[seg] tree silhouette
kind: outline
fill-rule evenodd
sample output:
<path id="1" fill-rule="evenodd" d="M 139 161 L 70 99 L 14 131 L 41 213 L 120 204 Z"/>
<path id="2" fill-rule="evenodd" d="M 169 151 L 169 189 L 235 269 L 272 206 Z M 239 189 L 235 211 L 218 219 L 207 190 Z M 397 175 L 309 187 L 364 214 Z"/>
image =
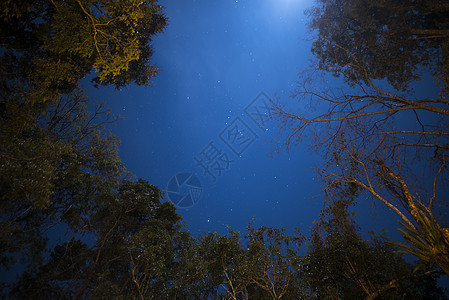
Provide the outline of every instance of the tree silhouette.
<path id="1" fill-rule="evenodd" d="M 395 75 L 395 70 L 381 64 L 375 67 L 367 54 L 370 50 L 378 55 L 372 43 L 363 44 L 360 48 L 355 46 L 356 40 L 365 36 L 361 20 L 352 20 L 361 26 L 351 29 L 355 32 L 347 38 L 353 42 L 334 40 L 336 34 L 344 29 L 339 22 L 347 22 L 344 16 L 336 15 L 331 32 L 324 26 L 327 14 L 333 12 L 326 5 L 342 4 L 339 13 L 360 2 L 350 1 L 346 6 L 338 1 L 323 1 L 324 13 L 319 6 L 313 15 L 312 28 L 318 28 L 320 34 L 313 48 L 319 59 L 314 69 L 305 71 L 294 96 L 303 106 L 301 111 L 293 104 L 288 105 L 277 99 L 272 100 L 272 114 L 279 123 L 280 137 L 275 143 L 275 150 L 287 149 L 303 139 L 306 134 L 312 133 L 312 147 L 324 154 L 325 163 L 319 170 L 329 201 L 334 194 L 332 189 L 341 183 L 354 184 L 394 211 L 404 224 L 404 237 L 413 247 L 406 250 L 432 263 L 436 263 L 449 275 L 449 231 L 443 219 L 435 214 L 435 206 L 448 201 L 443 186 L 447 183 L 448 167 L 447 163 L 449 146 L 448 139 L 448 102 L 443 93 L 434 97 L 417 98 L 412 91 L 402 92 L 378 79 Z M 344 77 L 349 86 L 331 88 L 327 73 Z M 404 58 L 402 64 L 416 64 Z M 406 83 L 411 78 L 400 80 Z M 311 108 L 318 109 L 315 114 Z"/>

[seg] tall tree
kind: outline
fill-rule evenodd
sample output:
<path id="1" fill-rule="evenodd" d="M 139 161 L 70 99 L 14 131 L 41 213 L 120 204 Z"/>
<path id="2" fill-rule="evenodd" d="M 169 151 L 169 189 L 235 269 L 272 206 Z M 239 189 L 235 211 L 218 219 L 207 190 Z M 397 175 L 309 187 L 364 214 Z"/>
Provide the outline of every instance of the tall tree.
<path id="1" fill-rule="evenodd" d="M 278 141 L 278 149 L 288 148 L 309 133 L 306 129 L 310 129 L 313 136 L 312 147 L 323 153 L 326 162 L 320 170 L 327 195 L 332 196 L 332 189 L 339 184 L 354 184 L 394 211 L 405 225 L 404 233 L 408 241 L 420 249 L 421 257 L 432 263 L 436 262 L 448 273 L 448 262 L 449 232 L 447 225 L 437 212 L 447 213 L 441 204 L 448 201 L 444 186 L 447 182 L 448 166 L 446 162 L 448 158 L 448 102 L 443 95 L 430 95 L 419 98 L 410 91 L 406 93 L 396 90 L 419 76 L 413 71 L 425 60 L 417 62 L 407 56 L 391 58 L 391 69 L 382 53 L 386 47 L 377 43 L 390 27 L 384 24 L 386 17 L 373 1 L 353 1 L 345 2 L 339 1 L 323 1 L 313 10 L 311 28 L 320 31 L 312 49 L 319 60 L 311 71 L 306 71 L 295 96 L 307 109 L 299 110 L 278 101 L 273 101 L 273 114 L 277 119 L 284 137 Z M 427 5 L 418 1 L 423 10 L 411 10 L 412 17 L 418 20 L 432 19 L 424 23 L 447 24 L 446 15 L 437 12 L 446 9 L 446 5 L 436 5 L 435 13 L 424 10 Z M 428 37 L 422 46 L 430 50 L 443 47 L 442 37 Z M 330 72 L 334 75 L 341 75 L 349 83 L 349 87 L 333 86 L 326 75 Z M 394 22 L 406 21 L 410 7 L 405 8 L 398 4 L 398 14 L 408 12 Z M 441 68 L 440 61 L 426 61 L 430 67 Z M 396 44 L 398 49 L 407 48 L 399 39 Z M 370 16 L 369 23 L 360 17 L 363 13 Z M 379 79 L 387 78 L 393 86 L 389 86 Z M 317 106 L 317 112 L 310 111 L 310 106 Z M 408 47 L 414 51 L 420 54 L 419 48 Z M 369 30 L 379 31 L 370 35 Z M 378 55 L 380 60 L 376 66 Z"/>
<path id="2" fill-rule="evenodd" d="M 110 84 L 120 87 L 130 83 L 147 84 L 158 69 L 149 64 L 152 53 L 151 39 L 165 27 L 166 21 L 162 7 L 155 1 L 86 1 L 82 0 L 64 1 L 53 0 L 49 1 L 3 1 L 0 5 L 0 62 L 0 186 L 2 231 L 0 237 L 2 245 L 2 264 L 7 268 L 14 259 L 9 253 L 20 252 L 29 256 L 40 252 L 45 246 L 45 232 L 60 222 L 76 222 L 77 218 L 71 218 L 76 207 L 83 209 L 85 215 L 90 207 L 75 195 L 82 189 L 90 193 L 102 188 L 97 185 L 107 179 L 113 187 L 126 173 L 118 156 L 118 139 L 105 130 L 105 125 L 114 121 L 103 105 L 93 105 L 88 109 L 88 100 L 78 89 L 79 81 L 94 70 L 98 75 L 92 79 L 97 84 Z"/>
<path id="3" fill-rule="evenodd" d="M 69 223 L 70 229 L 81 234 L 82 238 L 73 238 L 66 242 L 55 246 L 48 261 L 38 266 L 34 272 L 31 270 L 24 273 L 9 295 L 16 298 L 39 298 L 48 297 L 62 299 L 82 299 L 86 297 L 101 298 L 135 298 L 144 299 L 150 296 L 159 298 L 165 297 L 172 287 L 169 280 L 176 277 L 179 254 L 190 237 L 181 228 L 180 217 L 175 211 L 174 206 L 167 202 L 160 203 L 161 192 L 146 181 L 140 180 L 136 182 L 123 181 L 117 189 L 106 189 L 83 196 L 88 197 L 88 212 L 84 215 L 86 203 L 81 209 L 73 209 L 82 221 Z"/>
<path id="4" fill-rule="evenodd" d="M 240 281 L 247 283 L 245 289 L 249 298 L 268 299 L 295 299 L 306 298 L 310 296 L 307 292 L 306 282 L 299 274 L 299 266 L 302 262 L 301 257 L 302 248 L 305 238 L 298 229 L 292 234 L 287 234 L 284 228 L 278 229 L 264 226 L 254 229 L 251 224 L 247 227 L 246 242 L 246 250 L 239 265 Z"/>
<path id="5" fill-rule="evenodd" d="M 222 297 L 229 300 L 232 292 L 227 293 L 226 289 L 229 283 L 228 276 L 235 276 L 240 265 L 240 260 L 243 250 L 241 238 L 239 233 L 229 229 L 228 234 L 224 235 L 216 233 L 206 233 L 190 240 L 190 245 L 185 252 L 181 260 L 181 266 L 180 271 L 176 280 L 176 286 L 179 287 L 176 291 L 176 297 L 188 299 L 205 299 Z M 240 295 L 243 282 L 238 282 L 236 286 L 233 286 L 235 293 Z"/>
<path id="6" fill-rule="evenodd" d="M 302 90 L 299 96 L 329 103 L 328 112 L 309 117 L 301 113 L 288 111 L 280 101 L 274 104 L 274 114 L 278 119 L 285 139 L 279 141 L 278 148 L 289 147 L 294 143 L 301 140 L 307 132 L 305 128 L 310 128 L 314 137 L 312 147 L 321 151 L 326 162 L 319 170 L 327 196 L 333 197 L 332 188 L 341 183 L 354 184 L 361 188 L 377 201 L 379 201 L 394 211 L 407 228 L 405 231 L 409 242 L 419 240 L 427 246 L 419 245 L 424 257 L 430 262 L 437 262 L 445 271 L 449 273 L 447 257 L 449 257 L 449 231 L 444 219 L 447 208 L 443 206 L 448 200 L 445 192 L 448 170 L 447 115 L 431 112 L 442 118 L 429 124 L 422 120 L 422 114 L 416 109 L 411 109 L 412 113 L 406 114 L 407 105 L 392 105 L 390 109 L 383 97 L 363 93 L 367 90 L 361 87 L 362 93 L 343 93 L 336 96 L 337 91 L 321 93 L 317 90 Z M 410 125 L 407 116 L 415 118 L 419 126 Z M 405 120 L 400 123 L 394 122 L 394 115 Z M 410 234 L 414 234 L 414 239 L 409 239 Z"/>
<path id="7" fill-rule="evenodd" d="M 45 248 L 46 232 L 59 223 L 78 223 L 80 214 L 74 214 L 75 210 L 82 210 L 84 214 L 88 214 L 89 207 L 85 201 L 88 197 L 81 196 L 81 190 L 88 195 L 107 186 L 113 186 L 127 174 L 118 156 L 118 138 L 111 135 L 105 126 L 116 120 L 102 105 L 92 106 L 89 113 L 88 104 L 89 100 L 80 90 L 70 95 L 59 98 L 57 102 L 47 106 L 44 112 L 29 103 L 9 102 L 2 107 L 0 115 L 0 160 L 1 234 L 2 262 L 4 267 L 9 267 L 17 255 L 9 254 L 20 253 L 30 258 L 39 259 L 41 251 Z"/>
<path id="8" fill-rule="evenodd" d="M 437 0 L 397 0 L 393 1 L 357 0 L 344 1 L 340 0 L 319 0 L 314 8 L 307 12 L 311 18 L 310 28 L 318 33 L 318 38 L 313 42 L 312 52 L 318 57 L 320 69 L 332 69 L 335 75 L 342 75 L 350 84 L 366 80 L 364 72 L 368 72 L 370 78 L 377 79 L 385 79 L 397 89 L 406 89 L 411 81 L 420 78 L 423 68 L 432 70 L 435 78 L 442 84 L 443 93 L 446 97 L 448 91 L 449 51 L 448 45 L 449 37 L 449 2 Z M 361 69 L 353 64 L 353 60 L 347 53 L 352 54 L 357 61 L 364 63 L 365 68 Z"/>
<path id="9" fill-rule="evenodd" d="M 3 50 L 1 57 L 1 78 L 2 92 L 13 90 L 23 94 L 22 101 L 43 102 L 56 99 L 62 93 L 70 93 L 76 86 L 78 81 L 94 70 L 98 75 L 92 79 L 95 83 L 104 85 L 111 84 L 118 88 L 133 82 L 142 85 L 147 85 L 152 77 L 157 74 L 157 68 L 149 63 L 153 52 L 150 42 L 155 35 L 163 30 L 166 24 L 166 19 L 162 12 L 163 8 L 154 1 L 146 1 L 128 0 L 124 1 L 58 0 L 50 1 L 3 1 L 0 7 L 0 44 Z"/>
<path id="10" fill-rule="evenodd" d="M 320 222 L 315 223 L 311 237 L 307 240 L 298 230 L 288 235 L 285 230 L 262 226 L 256 229 L 249 225 L 244 238 L 238 233 L 228 228 L 228 234 L 209 233 L 192 240 L 181 258 L 178 276 L 174 281 L 176 294 L 170 294 L 171 298 L 202 299 L 216 298 L 221 299 L 373 299 L 377 298 L 388 299 L 429 297 L 429 299 L 446 299 L 443 290 L 437 287 L 436 279 L 442 274 L 439 270 L 422 268 L 414 270 L 414 265 L 407 263 L 397 251 L 397 247 L 383 235 L 372 234 L 369 240 L 363 240 L 350 208 L 354 204 L 353 197 L 357 192 L 357 187 L 350 192 L 342 184 L 339 194 L 340 198 L 323 212 Z M 304 247 L 307 242 L 308 248 Z"/>
<path id="11" fill-rule="evenodd" d="M 407 263 L 398 252 L 397 248 L 384 234 L 378 235 L 372 232 L 368 240 L 362 239 L 359 229 L 353 218 L 352 206 L 354 193 L 347 193 L 347 188 L 342 185 L 338 190 L 339 197 L 334 200 L 333 204 L 323 211 L 320 222 L 315 223 L 310 240 L 309 249 L 302 262 L 301 274 L 309 284 L 314 299 L 396 299 L 400 298 L 417 299 L 424 297 L 428 299 L 446 299 L 444 291 L 436 286 L 436 280 L 441 274 L 436 270 L 413 270 L 413 266 Z"/>
<path id="12" fill-rule="evenodd" d="M 118 156 L 118 138 L 110 134 L 106 126 L 116 120 L 103 105 L 93 105 L 78 88 L 81 79 L 95 71 L 92 81 L 97 85 L 112 85 L 118 88 L 133 83 L 146 86 L 159 70 L 149 62 L 153 51 L 150 43 L 153 37 L 164 29 L 166 22 L 162 7 L 155 1 L 94 1 L 88 0 L 10 1 L 0 2 L 0 212 L 1 268 L 11 268 L 20 257 L 27 270 L 12 293 L 25 297 L 42 297 L 59 298 L 101 294 L 119 295 L 114 284 L 123 280 L 106 273 L 109 267 L 135 285 L 126 285 L 128 295 L 143 297 L 149 288 L 156 289 L 153 280 L 166 270 L 160 264 L 157 272 L 142 259 L 151 260 L 151 255 L 142 255 L 142 247 L 150 248 L 165 238 L 167 249 L 179 247 L 170 237 L 179 233 L 179 218 L 171 205 L 159 203 L 160 191 L 147 183 L 123 181 L 129 177 Z M 49 232 L 66 230 L 67 235 L 61 236 L 64 243 L 55 247 L 50 261 L 45 260 L 47 247 L 55 244 Z M 167 251 L 167 266 L 172 263 Z M 114 253 L 113 244 L 120 245 Z M 121 255 L 120 259 L 107 255 Z M 88 240 L 96 236 L 97 242 Z M 157 255 L 159 264 L 163 256 Z M 147 231 L 138 233 L 137 228 Z M 134 244 L 138 241 L 147 245 Z M 149 237 L 150 230 L 155 236 Z"/>

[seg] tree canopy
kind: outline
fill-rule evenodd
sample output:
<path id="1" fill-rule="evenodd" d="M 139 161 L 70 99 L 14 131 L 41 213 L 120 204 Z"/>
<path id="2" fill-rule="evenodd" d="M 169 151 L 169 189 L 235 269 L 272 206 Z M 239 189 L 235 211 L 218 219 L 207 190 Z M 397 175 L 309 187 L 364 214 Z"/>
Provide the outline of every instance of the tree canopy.
<path id="1" fill-rule="evenodd" d="M 48 297 L 61 299 L 72 298 L 81 299 L 87 296 L 95 298 L 112 298 L 119 297 L 136 298 L 163 295 L 171 288 L 170 280 L 175 277 L 174 271 L 184 243 L 188 241 L 188 234 L 181 230 L 180 217 L 169 202 L 160 203 L 160 190 L 142 180 L 135 182 L 124 181 L 115 189 L 104 189 L 98 192 L 83 196 L 88 198 L 85 203 L 74 203 L 70 213 L 65 218 L 72 231 L 78 233 L 82 238 L 72 237 L 69 241 L 56 245 L 50 253 L 50 259 L 33 270 L 26 271 L 9 295 L 16 298 L 41 298 Z"/>
<path id="2" fill-rule="evenodd" d="M 2 92 L 18 90 L 22 93 L 26 92 L 26 101 L 43 102 L 56 99 L 60 94 L 73 92 L 79 81 L 94 70 L 97 75 L 91 80 L 96 84 L 113 85 L 118 88 L 133 82 L 140 85 L 148 85 L 151 78 L 157 74 L 158 69 L 149 62 L 153 51 L 150 43 L 153 37 L 164 29 L 166 22 L 162 7 L 155 1 L 125 0 L 127 1 L 54 0 L 50 1 L 3 1 L 0 7 L 0 43 L 2 50 L 1 64 Z"/>
<path id="3" fill-rule="evenodd" d="M 420 78 L 424 70 L 431 70 L 435 78 L 440 82 L 445 98 L 448 91 L 449 50 L 448 46 L 449 32 L 449 2 L 437 0 L 416 0 L 398 1 L 354 0 L 349 1 L 337 0 L 319 0 L 314 8 L 308 11 L 310 18 L 310 28 L 319 34 L 312 47 L 312 51 L 318 59 L 320 68 L 332 70 L 334 75 L 342 75 L 349 84 L 366 80 L 366 71 L 371 79 L 385 79 L 397 89 L 403 90 L 409 87 L 410 82 Z M 354 64 L 354 59 L 364 65 L 364 70 Z"/>
<path id="4" fill-rule="evenodd" d="M 447 62 L 448 4 L 440 1 L 372 1 L 368 0 L 334 1 L 323 0 L 310 10 L 310 30 L 318 34 L 311 48 L 317 59 L 308 71 L 303 72 L 294 95 L 306 109 L 311 106 L 320 108 L 315 112 L 308 109 L 297 110 L 276 98 L 273 102 L 273 114 L 278 120 L 282 138 L 276 142 L 278 150 L 289 147 L 302 140 L 306 134 L 312 134 L 312 148 L 320 150 L 325 160 L 319 171 L 327 198 L 331 202 L 342 184 L 350 190 L 356 187 L 395 212 L 404 226 L 402 231 L 409 246 L 403 245 L 408 252 L 432 263 L 436 263 L 449 275 L 449 229 L 444 217 L 447 208 L 443 206 L 448 200 L 444 187 L 447 182 L 448 137 Z M 423 71 L 429 72 L 441 83 L 439 95 L 430 94 L 418 97 L 409 85 L 420 79 Z M 329 79 L 328 74 L 343 77 L 343 81 L 333 85 Z"/>
<path id="5" fill-rule="evenodd" d="M 82 0 L 64 1 L 53 0 L 49 1 L 1 1 L 0 8 L 0 163 L 1 230 L 0 241 L 2 247 L 1 262 L 3 267 L 10 268 L 20 257 L 25 265 L 40 264 L 48 240 L 47 231 L 67 225 L 73 233 L 80 231 L 77 226 L 84 223 L 92 208 L 88 199 L 101 191 L 111 191 L 130 175 L 124 168 L 118 155 L 118 138 L 110 134 L 107 127 L 117 119 L 101 104 L 95 104 L 86 97 L 79 87 L 79 81 L 94 71 L 93 84 L 112 85 L 118 88 L 131 83 L 148 85 L 151 78 L 157 74 L 157 68 L 149 63 L 153 51 L 150 43 L 153 37 L 164 29 L 166 22 L 162 7 L 155 1 L 86 1 Z"/>
<path id="6" fill-rule="evenodd" d="M 119 139 L 110 133 L 109 126 L 117 120 L 102 104 L 94 104 L 79 87 L 81 79 L 94 72 L 92 82 L 96 85 L 112 85 L 118 88 L 130 84 L 147 85 L 158 69 L 149 63 L 153 51 L 149 42 L 167 26 L 163 8 L 155 1 L 73 0 L 9 1 L 0 2 L 0 268 L 7 271 L 20 264 L 24 270 L 15 282 L 3 284 L 1 296 L 14 299 L 81 299 L 85 298 L 132 299 L 322 299 L 344 298 L 365 299 L 390 299 L 405 298 L 447 299 L 443 290 L 437 287 L 436 279 L 448 270 L 449 232 L 433 214 L 433 209 L 441 195 L 434 186 L 440 175 L 447 173 L 447 123 L 423 125 L 417 111 L 426 111 L 445 117 L 449 115 L 444 98 L 413 100 L 383 91 L 372 80 L 386 78 L 397 88 L 404 89 L 410 80 L 420 77 L 415 71 L 421 66 L 434 66 L 434 76 L 444 77 L 447 50 L 441 42 L 446 41 L 447 5 L 431 1 L 432 7 L 418 1 L 410 1 L 411 10 L 399 2 L 389 12 L 396 11 L 391 25 L 383 24 L 387 17 L 375 1 L 322 1 L 323 6 L 312 10 L 312 27 L 324 32 L 312 49 L 321 60 L 317 69 L 342 74 L 351 85 L 361 88 L 362 94 L 343 94 L 336 98 L 331 94 L 305 89 L 299 94 L 334 104 L 330 111 L 314 118 L 288 113 L 277 105 L 277 115 L 285 126 L 296 122 L 284 145 L 289 145 L 307 126 L 322 123 L 329 125 L 323 136 L 317 136 L 318 147 L 326 147 L 326 163 L 319 171 L 332 204 L 323 210 L 320 220 L 313 225 L 310 237 L 299 230 L 249 225 L 243 234 L 228 227 L 226 234 L 205 233 L 196 237 L 190 235 L 172 203 L 163 201 L 163 191 L 146 181 L 135 177 L 125 169 L 118 154 Z M 408 264 L 385 235 L 372 234 L 368 240 L 363 238 L 351 208 L 363 191 L 367 191 L 397 212 L 404 224 L 402 230 L 407 242 L 401 249 L 418 257 L 418 263 Z M 423 195 L 410 181 L 412 174 L 406 166 L 404 154 L 412 147 L 422 155 L 436 154 L 430 159 L 435 169 L 432 193 Z M 392 116 L 403 111 L 414 112 L 421 129 L 394 129 Z M 381 53 L 369 52 L 369 47 L 391 47 L 391 58 L 398 57 L 389 72 L 373 63 Z M 400 50 L 392 48 L 392 38 L 406 35 Z M 326 21 L 332 25 L 333 36 L 324 35 Z M 341 34 L 348 29 L 353 41 Z M 408 63 L 399 53 L 411 56 Z M 366 15 L 363 5 L 368 5 L 370 14 Z M 332 15 L 338 7 L 343 15 Z"/>
<path id="7" fill-rule="evenodd" d="M 424 297 L 431 299 L 437 299 L 444 298 L 444 292 L 437 288 L 432 278 L 438 277 L 439 271 L 414 268 L 402 258 L 397 246 L 389 240 L 384 232 L 380 233 L 370 232 L 367 239 L 362 238 L 360 229 L 354 219 L 354 199 L 357 195 L 357 190 L 348 193 L 348 188 L 341 185 L 338 189 L 339 193 L 334 199 L 333 205 L 323 210 L 320 222 L 315 223 L 310 239 L 309 249 L 303 260 L 302 274 L 311 284 L 311 289 L 316 299 L 397 299 L 403 297 L 410 299 Z"/>

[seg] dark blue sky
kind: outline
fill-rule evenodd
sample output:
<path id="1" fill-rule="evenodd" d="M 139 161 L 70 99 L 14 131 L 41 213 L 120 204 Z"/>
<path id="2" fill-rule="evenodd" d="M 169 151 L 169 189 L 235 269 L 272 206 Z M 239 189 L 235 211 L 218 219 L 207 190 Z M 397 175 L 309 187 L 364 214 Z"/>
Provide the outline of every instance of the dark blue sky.
<path id="1" fill-rule="evenodd" d="M 310 66 L 310 36 L 307 32 L 305 10 L 313 4 L 311 0 L 271 0 L 249 1 L 172 0 L 160 2 L 166 7 L 169 24 L 165 32 L 153 41 L 155 52 L 152 62 L 162 69 L 160 75 L 152 81 L 152 87 L 129 87 L 119 92 L 109 88 L 95 89 L 86 84 L 89 96 L 93 99 L 106 102 L 113 112 L 125 118 L 112 130 L 122 138 L 121 157 L 128 169 L 136 175 L 165 190 L 170 179 L 178 173 L 192 173 L 198 177 L 202 186 L 201 198 L 193 207 L 179 210 L 192 234 L 213 231 L 224 233 L 226 224 L 237 230 L 242 230 L 254 216 L 257 225 L 292 228 L 299 227 L 307 232 L 313 221 L 318 219 L 324 199 L 319 183 L 315 179 L 313 167 L 320 162 L 319 156 L 311 153 L 306 142 L 279 156 L 268 157 L 272 147 L 267 141 L 275 138 L 272 123 L 261 127 L 251 118 L 251 109 L 261 107 L 255 99 L 262 92 L 271 97 L 276 95 L 287 102 L 294 87 L 298 72 Z M 222 161 L 229 161 L 214 181 L 196 162 L 210 149 L 212 145 Z M 388 223 L 392 230 L 397 227 L 393 217 L 380 204 L 377 218 L 371 217 L 369 205 L 365 205 L 359 214 L 361 222 L 377 229 Z M 237 127 L 245 130 L 241 137 L 232 136 L 232 130 Z"/>

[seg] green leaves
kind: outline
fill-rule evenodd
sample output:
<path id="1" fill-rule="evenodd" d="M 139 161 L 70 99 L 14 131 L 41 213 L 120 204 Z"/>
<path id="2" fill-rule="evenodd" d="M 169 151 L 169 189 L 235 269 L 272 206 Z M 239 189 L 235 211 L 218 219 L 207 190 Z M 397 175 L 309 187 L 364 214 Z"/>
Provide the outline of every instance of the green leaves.
<path id="1" fill-rule="evenodd" d="M 12 10 L 4 8 L 0 17 L 2 28 L 13 28 L 14 30 L 2 31 L 1 45 L 6 49 L 0 60 L 3 66 L 1 70 L 3 86 L 26 94 L 23 100 L 34 103 L 44 103 L 48 101 L 56 101 L 61 94 L 72 92 L 80 80 L 93 71 L 97 72 L 97 76 L 92 79 L 97 84 L 107 85 L 111 84 L 118 88 L 133 82 L 140 85 L 148 85 L 151 78 L 157 74 L 157 69 L 149 63 L 153 51 L 149 43 L 156 34 L 161 32 L 166 24 L 163 8 L 154 1 L 146 1 L 128 0 L 124 1 L 56 0 L 24 4 L 11 5 Z"/>
<path id="2" fill-rule="evenodd" d="M 302 260 L 301 274 L 310 284 L 311 292 L 319 299 L 324 299 L 336 297 L 343 299 L 374 299 L 378 297 L 385 299 L 396 299 L 402 297 L 413 298 L 423 294 L 433 299 L 446 298 L 442 290 L 437 288 L 434 278 L 430 277 L 429 264 L 419 265 L 419 269 L 415 268 L 404 260 L 398 252 L 396 243 L 389 240 L 385 233 L 378 234 L 371 232 L 367 240 L 363 239 L 356 226 L 348 227 L 353 217 L 349 213 L 348 208 L 344 198 L 333 202 L 333 207 L 324 212 L 322 220 L 319 224 L 315 225 L 310 241 L 309 250 Z"/>
<path id="3" fill-rule="evenodd" d="M 62 0 L 40 1 L 19 1 L 3 1 L 0 5 L 0 44 L 3 50 L 0 56 L 0 82 L 2 96 L 0 102 L 0 162 L 1 218 L 0 243 L 2 250 L 0 261 L 6 269 L 15 263 L 14 257 L 21 257 L 28 268 L 10 295 L 17 297 L 75 298 L 87 294 L 94 297 L 126 295 L 131 298 L 147 293 L 143 286 L 135 284 L 144 275 L 153 292 L 166 290 L 160 282 L 164 282 L 188 236 L 181 230 L 180 217 L 170 203 L 160 203 L 161 191 L 143 180 L 135 182 L 123 180 L 130 177 L 118 155 L 118 138 L 110 134 L 106 127 L 117 119 L 102 105 L 93 105 L 78 88 L 79 81 L 94 70 L 98 74 L 92 79 L 96 84 L 122 86 L 132 83 L 148 85 L 151 78 L 157 74 L 157 68 L 150 64 L 152 49 L 150 43 L 155 34 L 162 32 L 166 24 L 163 8 L 154 1 L 127 0 L 121 1 Z M 46 239 L 51 231 L 64 232 L 73 239 L 57 244 Z M 53 248 L 51 259 L 45 260 L 48 247 Z"/>
<path id="4" fill-rule="evenodd" d="M 311 29 L 318 31 L 318 39 L 313 43 L 312 51 L 318 59 L 319 69 L 330 71 L 337 76 L 342 75 L 350 85 L 366 82 L 367 77 L 374 79 L 387 79 L 390 84 L 398 90 L 406 90 L 410 82 L 421 78 L 420 68 L 425 67 L 432 71 L 436 79 L 442 79 L 442 75 L 445 71 L 444 63 L 446 55 L 442 53 L 443 47 L 449 37 L 447 29 L 449 24 L 447 16 L 447 7 L 439 6 L 440 1 L 376 1 L 354 0 L 349 1 L 333 0 L 325 0 L 307 12 L 311 19 L 309 24 Z M 447 85 L 447 81 L 443 80 L 443 86 Z"/>
<path id="5" fill-rule="evenodd" d="M 117 189 L 107 189 L 91 195 L 89 212 L 85 215 L 82 209 L 86 204 L 74 202 L 74 211 L 80 214 L 85 222 L 68 224 L 85 237 L 81 239 L 72 237 L 70 241 L 55 246 L 50 254 L 50 259 L 40 265 L 36 265 L 37 273 L 24 275 L 11 292 L 10 296 L 23 297 L 34 295 L 44 297 L 52 295 L 57 298 L 80 296 L 99 297 L 122 297 L 126 298 L 145 297 L 151 295 L 160 297 L 170 290 L 170 281 L 175 279 L 181 254 L 189 238 L 187 233 L 182 230 L 179 216 L 169 203 L 160 203 L 160 190 L 142 179 L 135 182 L 122 181 Z"/>
<path id="6" fill-rule="evenodd" d="M 401 222 L 403 228 L 397 229 L 403 234 L 404 238 L 409 244 L 399 243 L 404 253 L 413 255 L 431 264 L 436 264 L 442 268 L 447 273 L 449 270 L 449 246 L 445 238 L 443 229 L 439 226 L 437 221 L 432 216 L 426 217 L 421 213 L 416 216 L 418 225 L 417 227 L 412 227 L 405 223 Z"/>
<path id="7" fill-rule="evenodd" d="M 75 232 L 81 232 L 90 227 L 91 208 L 95 207 L 93 195 L 101 193 L 116 186 L 121 177 L 127 174 L 118 156 L 117 139 L 109 134 L 105 129 L 106 124 L 115 120 L 101 105 L 93 108 L 90 113 L 88 109 L 88 99 L 82 92 L 78 91 L 61 98 L 51 105 L 41 105 L 8 101 L 2 106 L 0 122 L 0 170 L 1 210 L 2 225 L 0 230 L 1 258 L 7 268 L 16 263 L 8 257 L 13 256 L 22 258 L 25 264 L 38 265 L 44 260 L 41 256 L 46 250 L 47 232 L 64 224 L 65 228 Z"/>

